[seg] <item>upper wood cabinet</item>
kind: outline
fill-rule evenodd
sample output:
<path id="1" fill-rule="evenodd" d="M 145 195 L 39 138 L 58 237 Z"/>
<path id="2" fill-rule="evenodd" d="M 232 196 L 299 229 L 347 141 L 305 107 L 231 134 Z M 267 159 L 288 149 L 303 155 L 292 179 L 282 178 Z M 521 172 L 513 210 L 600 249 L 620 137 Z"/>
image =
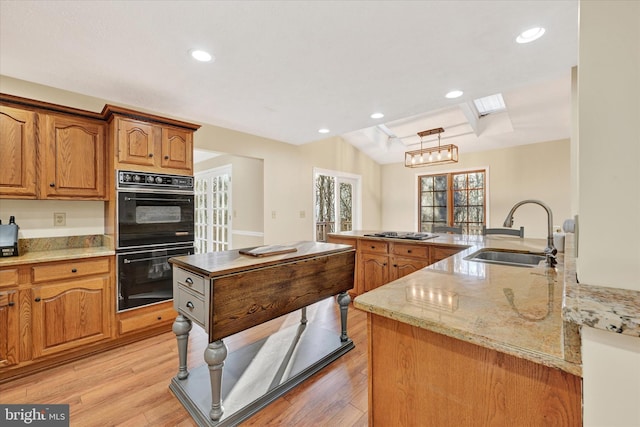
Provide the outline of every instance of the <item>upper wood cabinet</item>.
<path id="1" fill-rule="evenodd" d="M 116 137 L 115 145 L 117 152 L 117 169 L 131 169 L 145 171 L 191 175 L 193 171 L 193 131 L 118 116 L 113 122 L 114 129 L 113 133 Z"/>
<path id="2" fill-rule="evenodd" d="M 36 198 L 36 112 L 0 105 L 0 156 L 2 163 L 0 170 L 0 196 L 16 198 Z"/>
<path id="3" fill-rule="evenodd" d="M 106 195 L 105 178 L 105 134 L 106 126 L 103 122 L 79 117 L 56 115 L 43 115 L 40 121 L 41 125 L 43 175 L 40 180 L 40 198 L 71 199 L 104 199 Z"/>

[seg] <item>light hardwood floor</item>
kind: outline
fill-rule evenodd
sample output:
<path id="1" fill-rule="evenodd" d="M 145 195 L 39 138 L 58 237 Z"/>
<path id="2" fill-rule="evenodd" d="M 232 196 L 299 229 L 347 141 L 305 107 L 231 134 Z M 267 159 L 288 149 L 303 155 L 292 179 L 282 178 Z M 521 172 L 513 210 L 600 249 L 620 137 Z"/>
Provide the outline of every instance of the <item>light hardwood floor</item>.
<path id="1" fill-rule="evenodd" d="M 0 385 L 0 403 L 8 404 L 15 403 L 45 404 L 66 403 L 70 405 L 70 425 L 75 427 L 110 426 L 196 426 L 194 421 L 168 388 L 171 378 L 176 375 L 178 361 L 175 335 L 170 332 Z M 348 333 L 355 345 L 354 349 L 240 425 L 244 426 L 366 426 L 368 416 L 366 314 L 349 306 Z M 295 312 L 225 339 L 229 352 L 271 334 L 279 329 L 299 322 L 300 312 Z M 339 308 L 332 297 L 308 308 L 308 320 L 325 324 L 339 332 Z M 199 327 L 193 326 L 189 341 L 188 367 L 193 368 L 203 364 L 203 352 L 208 339 Z"/>

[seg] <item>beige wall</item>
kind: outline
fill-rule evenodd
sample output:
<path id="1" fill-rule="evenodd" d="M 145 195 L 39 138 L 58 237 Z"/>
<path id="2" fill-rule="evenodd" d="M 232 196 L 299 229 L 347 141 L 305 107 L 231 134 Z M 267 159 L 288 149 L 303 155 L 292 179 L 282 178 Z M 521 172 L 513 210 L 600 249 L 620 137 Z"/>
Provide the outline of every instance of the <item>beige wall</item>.
<path id="1" fill-rule="evenodd" d="M 578 88 L 578 209 L 579 217 L 578 278 L 580 283 L 629 289 L 640 291 L 640 224 L 638 220 L 640 206 L 640 1 L 580 1 Z M 584 419 L 584 426 L 640 426 L 640 339 L 583 327 L 582 336 Z"/>
<path id="2" fill-rule="evenodd" d="M 282 243 L 299 240 L 309 240 L 313 238 L 313 166 L 361 175 L 363 179 L 363 225 L 369 228 L 378 228 L 380 224 L 380 166 L 338 137 L 316 142 L 300 147 L 220 127 L 205 124 L 195 133 L 194 142 L 196 147 L 235 155 L 262 159 L 264 178 L 263 188 L 264 202 L 264 244 Z M 105 103 L 117 104 L 112 101 L 94 98 L 71 92 L 56 89 L 0 75 L 0 92 L 97 112 L 101 111 Z M 49 210 L 38 219 L 38 227 L 34 229 L 22 226 L 20 237 L 43 237 L 55 232 L 59 235 L 74 235 L 74 229 L 53 229 L 53 213 Z M 11 213 L 18 219 L 27 216 L 22 204 L 15 205 L 15 201 L 1 200 L 0 205 L 0 214 Z M 99 222 L 103 220 L 103 213 L 99 205 L 89 215 Z M 78 202 L 69 202 L 62 209 L 73 210 Z M 43 202 L 33 201 L 29 211 L 35 206 L 44 206 Z M 167 116 L 161 112 L 145 111 L 150 113 Z M 183 117 L 173 117 L 187 121 L 191 119 Z M 144 111 L 137 106 L 125 106 Z"/>
<path id="3" fill-rule="evenodd" d="M 402 164 L 384 165 L 382 176 L 382 197 L 384 201 L 382 209 L 382 228 L 399 231 L 417 231 L 418 224 L 417 203 L 417 175 L 433 173 L 488 168 L 489 173 L 488 216 L 488 225 L 494 227 L 502 227 L 505 218 L 511 208 L 515 203 L 524 199 L 539 199 L 551 207 L 554 217 L 554 223 L 561 226 L 564 220 L 571 217 L 570 178 L 570 140 L 559 140 L 484 152 L 460 153 L 460 160 L 457 164 L 442 165 L 435 167 L 407 168 Z M 539 205 L 523 205 L 514 214 L 514 227 L 525 226 L 525 237 L 534 237 L 545 238 L 547 234 L 547 217 L 545 212 Z"/>

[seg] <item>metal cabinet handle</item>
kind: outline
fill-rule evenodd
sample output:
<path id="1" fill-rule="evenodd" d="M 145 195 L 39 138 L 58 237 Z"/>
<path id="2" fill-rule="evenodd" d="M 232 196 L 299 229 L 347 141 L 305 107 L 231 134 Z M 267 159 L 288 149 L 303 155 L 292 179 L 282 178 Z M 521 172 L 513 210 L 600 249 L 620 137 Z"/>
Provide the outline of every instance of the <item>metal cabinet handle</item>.
<path id="1" fill-rule="evenodd" d="M 157 320 L 162 320 L 162 318 L 163 317 L 159 316 L 158 315 Z"/>
<path id="2" fill-rule="evenodd" d="M 193 281 L 189 276 L 188 279 L 187 277 L 185 281 L 189 286 L 193 285 L 194 282 Z"/>
<path id="3" fill-rule="evenodd" d="M 163 157 L 165 158 L 163 159 L 168 160 L 169 158 L 169 156 L 167 155 Z"/>
<path id="4" fill-rule="evenodd" d="M 78 272 L 77 271 L 77 269 L 76 268 L 72 268 L 71 272 L 74 273 Z"/>
<path id="5" fill-rule="evenodd" d="M 15 305 L 15 302 L 14 301 L 10 301 L 9 303 L 8 301 L 8 306 L 11 307 Z"/>
<path id="6" fill-rule="evenodd" d="M 39 297 L 37 297 L 33 300 L 36 302 L 40 302 L 41 300 L 41 298 Z"/>
<path id="7" fill-rule="evenodd" d="M 410 249 L 406 251 L 408 252 L 406 253 L 412 253 L 412 250 Z"/>
<path id="8" fill-rule="evenodd" d="M 52 187 L 55 187 L 55 182 L 54 184 L 53 182 L 49 184 L 51 188 Z"/>
<path id="9" fill-rule="evenodd" d="M 186 304 L 186 307 L 191 310 L 195 309 L 194 308 L 194 304 L 190 301 L 189 300 Z"/>
<path id="10" fill-rule="evenodd" d="M 154 157 L 153 156 L 153 153 L 149 153 L 148 156 L 150 158 Z"/>

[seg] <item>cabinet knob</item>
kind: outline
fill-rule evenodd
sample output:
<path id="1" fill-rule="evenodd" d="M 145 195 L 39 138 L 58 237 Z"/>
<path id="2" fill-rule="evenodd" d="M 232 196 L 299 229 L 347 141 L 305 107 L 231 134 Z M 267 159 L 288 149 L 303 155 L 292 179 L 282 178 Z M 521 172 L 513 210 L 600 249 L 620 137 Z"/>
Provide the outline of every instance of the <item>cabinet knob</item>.
<path id="1" fill-rule="evenodd" d="M 165 160 L 169 160 L 169 156 L 167 155 L 165 155 L 164 158 Z"/>
<path id="2" fill-rule="evenodd" d="M 153 153 L 149 153 L 148 156 L 150 158 L 154 157 L 153 156 Z"/>
<path id="3" fill-rule="evenodd" d="M 72 268 L 71 272 L 74 273 L 78 272 L 77 271 L 77 269 L 76 268 Z"/>
<path id="4" fill-rule="evenodd" d="M 55 182 L 54 184 L 53 182 L 48 185 L 51 187 L 55 187 Z"/>
<path id="5" fill-rule="evenodd" d="M 191 310 L 195 309 L 194 308 L 194 304 L 190 301 L 189 300 L 186 304 L 186 307 L 190 309 Z"/>
<path id="6" fill-rule="evenodd" d="M 159 316 L 158 315 L 157 320 L 162 320 L 162 318 L 163 317 Z"/>
<path id="7" fill-rule="evenodd" d="M 407 250 L 407 253 L 410 253 L 408 254 L 412 253 L 412 250 L 408 249 L 410 250 Z"/>
<path id="8" fill-rule="evenodd" d="M 185 284 L 191 285 L 189 286 L 193 285 L 194 282 L 193 281 L 189 276 L 188 278 L 186 278 L 185 282 L 187 283 Z"/>
<path id="9" fill-rule="evenodd" d="M 15 305 L 15 302 L 14 301 L 10 301 L 9 303 L 8 301 L 8 306 L 11 307 Z"/>
<path id="10" fill-rule="evenodd" d="M 41 298 L 39 297 L 37 297 L 33 300 L 36 302 L 40 302 L 41 300 Z"/>

